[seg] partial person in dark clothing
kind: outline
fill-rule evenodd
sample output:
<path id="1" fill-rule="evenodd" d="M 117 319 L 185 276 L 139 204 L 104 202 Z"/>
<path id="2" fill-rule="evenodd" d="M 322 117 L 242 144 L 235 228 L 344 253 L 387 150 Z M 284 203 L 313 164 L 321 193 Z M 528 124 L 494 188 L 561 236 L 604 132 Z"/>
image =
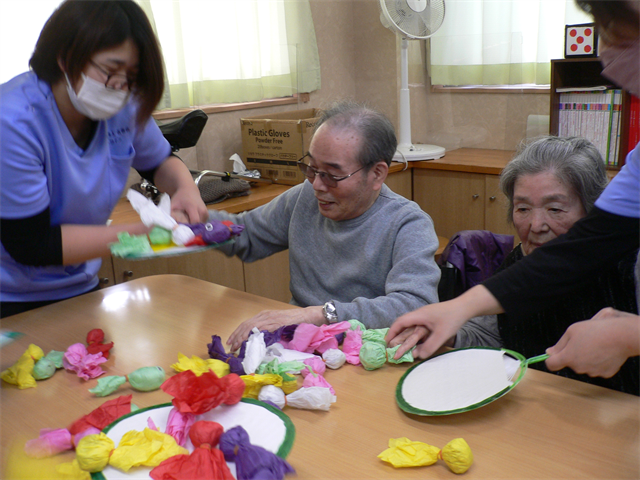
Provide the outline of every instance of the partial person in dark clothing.
<path id="1" fill-rule="evenodd" d="M 544 137 L 525 145 L 503 171 L 500 180 L 500 186 L 509 203 L 508 219 L 515 227 L 521 242 L 506 257 L 496 274 L 520 261 L 540 246 L 566 232 L 577 221 L 593 209 L 594 203 L 607 184 L 606 170 L 600 153 L 588 140 L 576 137 L 566 138 Z M 503 314 L 474 317 L 462 327 L 448 345 L 458 348 L 473 346 L 503 347 L 521 353 L 527 358 L 536 356 L 558 341 L 571 324 L 592 317 L 605 307 L 612 307 L 623 312 L 637 312 L 633 266 L 637 257 L 634 252 L 622 261 L 603 269 L 596 275 L 588 278 L 582 287 L 573 293 L 562 297 L 552 307 L 537 311 L 521 308 Z M 637 357 L 629 359 L 619 373 L 608 379 L 580 375 L 567 368 L 558 371 L 560 375 L 629 393 L 640 395 L 640 367 Z M 536 363 L 530 367 L 548 371 L 544 363 Z"/>
<path id="2" fill-rule="evenodd" d="M 640 243 L 640 150 L 638 146 L 628 155 L 624 166 L 598 199 L 592 211 L 565 234 L 551 241 L 514 265 L 451 301 L 425 307 L 400 317 L 392 326 L 387 336 L 390 346 L 402 344 L 396 354 L 397 358 L 422 340 L 414 352 L 416 357 L 427 358 L 456 333 L 466 321 L 474 316 L 516 311 L 523 309 L 535 311 L 552 306 L 565 296 L 572 294 L 603 269 L 615 264 L 637 251 Z M 568 366 L 578 373 L 608 378 L 614 375 L 627 359 L 640 355 L 640 316 L 606 308 L 591 319 L 572 324 L 556 345 L 547 349 L 546 367 L 554 371 Z M 601 59 L 604 67 L 603 75 L 632 93 L 640 94 L 640 6 L 639 2 L 621 1 L 600 2 L 580 1 L 579 5 L 593 13 L 601 33 Z M 636 262 L 636 295 L 638 295 L 638 266 Z"/>

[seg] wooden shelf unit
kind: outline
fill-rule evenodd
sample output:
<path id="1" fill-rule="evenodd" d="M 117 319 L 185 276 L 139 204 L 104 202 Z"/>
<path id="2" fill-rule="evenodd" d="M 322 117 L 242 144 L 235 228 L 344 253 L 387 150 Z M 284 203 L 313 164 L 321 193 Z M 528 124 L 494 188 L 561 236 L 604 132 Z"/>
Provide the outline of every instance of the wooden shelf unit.
<path id="1" fill-rule="evenodd" d="M 551 60 L 550 116 L 550 127 L 549 134 L 558 136 L 559 130 L 559 105 L 560 93 L 555 92 L 557 88 L 570 88 L 591 87 L 605 85 L 611 85 L 618 89 L 611 81 L 602 76 L 602 65 L 599 58 L 595 57 L 575 58 Z M 608 169 L 618 170 L 624 165 L 628 149 L 630 109 L 630 94 L 622 89 L 621 131 L 617 166 L 607 166 Z"/>

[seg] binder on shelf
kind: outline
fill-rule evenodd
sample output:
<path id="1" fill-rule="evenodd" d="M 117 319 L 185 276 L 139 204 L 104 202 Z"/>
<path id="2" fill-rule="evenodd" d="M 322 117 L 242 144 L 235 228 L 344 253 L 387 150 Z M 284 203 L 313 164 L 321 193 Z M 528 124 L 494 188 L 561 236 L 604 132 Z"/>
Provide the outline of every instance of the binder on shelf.
<path id="1" fill-rule="evenodd" d="M 634 149 L 640 140 L 640 101 L 637 96 L 631 95 L 630 98 L 630 111 L 629 128 L 628 151 Z"/>

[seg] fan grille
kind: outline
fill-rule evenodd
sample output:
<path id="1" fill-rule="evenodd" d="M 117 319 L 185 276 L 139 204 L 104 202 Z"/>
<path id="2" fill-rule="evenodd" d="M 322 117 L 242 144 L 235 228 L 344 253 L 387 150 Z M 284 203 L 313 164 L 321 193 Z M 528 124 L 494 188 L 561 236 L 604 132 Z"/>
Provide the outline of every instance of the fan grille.
<path id="1" fill-rule="evenodd" d="M 411 6 L 422 3 L 418 1 L 398 0 L 380 0 L 380 5 L 383 14 L 392 23 L 387 27 L 395 30 L 401 34 L 411 38 L 427 38 L 434 34 L 443 23 L 445 11 L 444 0 L 426 0 L 426 7 L 420 11 L 415 11 Z"/>

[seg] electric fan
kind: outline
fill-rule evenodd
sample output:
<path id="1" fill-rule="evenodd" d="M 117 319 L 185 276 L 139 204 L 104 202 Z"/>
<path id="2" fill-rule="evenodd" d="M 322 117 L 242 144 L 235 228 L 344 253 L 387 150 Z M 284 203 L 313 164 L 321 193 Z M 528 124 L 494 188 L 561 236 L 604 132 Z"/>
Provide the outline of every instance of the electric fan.
<path id="1" fill-rule="evenodd" d="M 433 145 L 411 144 L 410 95 L 408 85 L 408 39 L 426 39 L 433 35 L 443 23 L 445 12 L 444 0 L 379 0 L 380 18 L 383 25 L 402 37 L 401 52 L 401 83 L 399 107 L 399 144 L 394 160 L 399 161 L 409 161 L 430 160 L 440 158 L 445 154 L 445 148 Z"/>

